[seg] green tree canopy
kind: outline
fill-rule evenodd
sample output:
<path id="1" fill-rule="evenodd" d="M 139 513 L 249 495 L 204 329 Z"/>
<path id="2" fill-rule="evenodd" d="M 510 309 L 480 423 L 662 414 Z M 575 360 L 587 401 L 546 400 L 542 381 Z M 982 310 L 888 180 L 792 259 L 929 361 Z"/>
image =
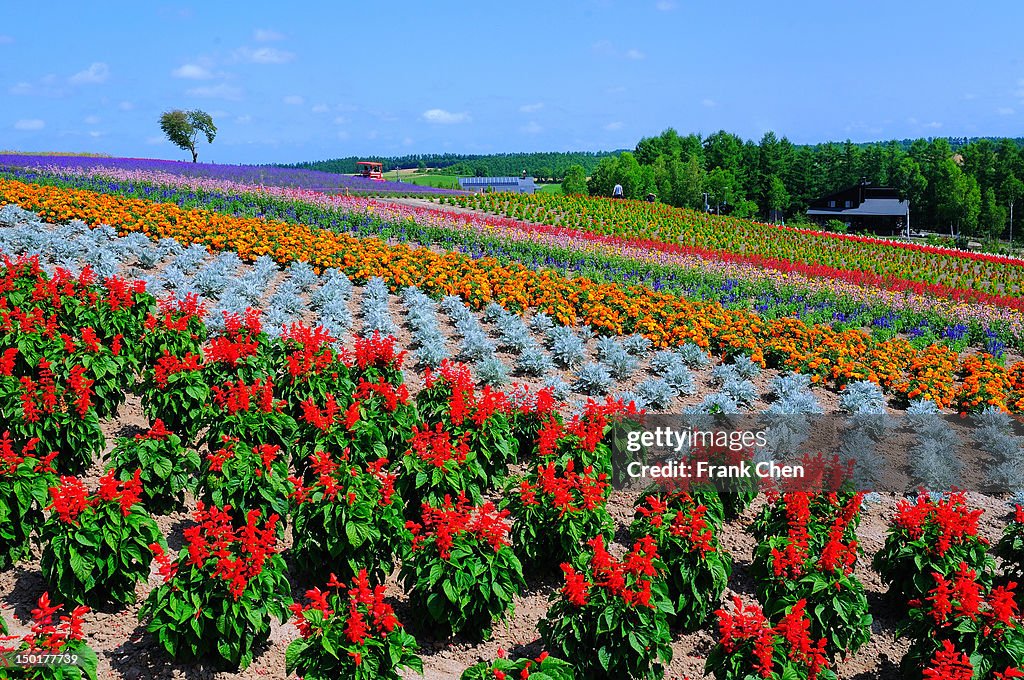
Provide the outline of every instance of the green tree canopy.
<path id="1" fill-rule="evenodd" d="M 212 143 L 217 131 L 210 114 L 197 109 L 188 111 L 178 110 L 167 111 L 162 114 L 159 121 L 160 127 L 170 142 L 182 149 L 191 152 L 193 162 L 197 162 L 196 143 L 200 134 L 205 135 L 208 143 Z"/>
<path id="2" fill-rule="evenodd" d="M 580 164 L 574 164 L 567 168 L 562 184 L 563 193 L 568 195 L 577 194 L 588 194 L 586 171 Z"/>

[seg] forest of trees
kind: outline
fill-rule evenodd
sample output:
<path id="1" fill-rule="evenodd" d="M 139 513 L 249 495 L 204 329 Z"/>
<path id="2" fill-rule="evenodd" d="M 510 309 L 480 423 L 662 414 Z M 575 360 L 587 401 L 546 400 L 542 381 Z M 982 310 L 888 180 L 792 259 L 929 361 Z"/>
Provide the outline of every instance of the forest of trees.
<path id="1" fill-rule="evenodd" d="M 570 166 L 579 165 L 589 175 L 602 159 L 618 155 L 621 151 L 601 152 L 558 152 L 508 153 L 485 155 L 453 154 L 417 154 L 398 157 L 348 157 L 321 161 L 305 162 L 284 166 L 348 174 L 356 172 L 356 162 L 361 160 L 382 162 L 385 170 L 419 168 L 442 168 L 446 174 L 465 176 L 518 176 L 524 171 L 540 180 L 560 181 Z"/>
<path id="2" fill-rule="evenodd" d="M 1010 216 L 1013 212 L 1013 234 L 1023 236 L 1021 226 L 1024 192 L 1024 157 L 1019 139 L 922 139 L 863 144 L 849 142 L 799 146 L 768 132 L 756 143 L 721 130 L 705 138 L 695 134 L 682 136 L 670 128 L 658 136 L 641 139 L 633 151 L 600 160 L 585 186 L 591 195 L 610 196 L 614 185 L 622 184 L 626 198 L 642 198 L 651 192 L 668 204 L 702 210 L 707 206 L 736 216 L 765 218 L 771 210 L 782 210 L 788 223 L 799 222 L 810 201 L 862 181 L 896 188 L 911 202 L 911 221 L 915 228 L 987 239 L 1003 237 L 1010 231 Z"/>

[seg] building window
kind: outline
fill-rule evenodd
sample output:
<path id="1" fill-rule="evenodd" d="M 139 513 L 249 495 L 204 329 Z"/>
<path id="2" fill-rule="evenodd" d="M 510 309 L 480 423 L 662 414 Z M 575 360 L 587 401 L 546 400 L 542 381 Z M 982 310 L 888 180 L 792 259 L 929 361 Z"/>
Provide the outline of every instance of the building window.
<path id="1" fill-rule="evenodd" d="M 844 207 L 846 208 L 850 208 L 852 205 L 851 201 L 846 199 Z"/>
<path id="2" fill-rule="evenodd" d="M 836 206 L 836 201 L 834 200 L 829 200 L 828 203 L 828 207 L 831 208 L 835 208 Z"/>

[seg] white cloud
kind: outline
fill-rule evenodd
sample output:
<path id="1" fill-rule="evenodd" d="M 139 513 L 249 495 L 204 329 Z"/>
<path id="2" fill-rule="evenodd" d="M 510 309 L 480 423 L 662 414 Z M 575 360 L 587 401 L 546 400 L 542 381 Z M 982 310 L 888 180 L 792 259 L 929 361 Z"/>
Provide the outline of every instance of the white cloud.
<path id="1" fill-rule="evenodd" d="M 338 116 L 333 119 L 334 124 L 341 125 L 345 124 L 349 122 L 349 119 L 343 116 Z"/>
<path id="2" fill-rule="evenodd" d="M 1012 108 L 1008 107 L 998 107 L 995 112 L 1000 115 L 1013 115 L 1016 111 Z"/>
<path id="3" fill-rule="evenodd" d="M 544 107 L 544 103 L 540 102 L 536 102 L 538 103 L 526 104 L 519 107 L 519 111 L 525 113 L 532 113 L 536 112 L 540 110 Z"/>
<path id="4" fill-rule="evenodd" d="M 414 142 L 412 138 L 407 136 L 403 138 L 402 143 L 403 146 L 412 146 Z"/>
<path id="5" fill-rule="evenodd" d="M 22 81 L 17 83 L 9 88 L 9 93 L 13 95 L 28 96 L 61 97 L 67 93 L 66 89 L 59 84 L 59 79 L 54 74 L 49 74 L 35 83 Z"/>
<path id="6" fill-rule="evenodd" d="M 0 35 L 0 45 L 11 44 L 15 42 L 14 38 L 8 35 Z"/>
<path id="7" fill-rule="evenodd" d="M 75 74 L 69 78 L 69 82 L 76 85 L 89 84 L 99 84 L 104 82 L 109 78 L 110 72 L 109 66 L 105 63 L 101 62 L 94 62 L 86 69 Z"/>
<path id="8" fill-rule="evenodd" d="M 607 131 L 615 131 L 620 129 L 623 127 L 623 123 L 620 121 L 614 121 L 605 125 L 604 128 Z"/>
<path id="9" fill-rule="evenodd" d="M 134 109 L 135 107 L 134 103 L 130 101 L 123 101 L 118 104 L 119 110 L 124 111 L 129 111 Z"/>
<path id="10" fill-rule="evenodd" d="M 454 124 L 471 121 L 471 117 L 465 112 L 455 113 L 447 111 L 443 109 L 436 108 L 427 110 L 422 114 L 422 118 L 428 122 L 440 124 Z"/>
<path id="11" fill-rule="evenodd" d="M 251 122 L 252 118 L 250 114 L 245 114 L 236 117 L 234 122 L 241 124 L 246 124 Z"/>
<path id="12" fill-rule="evenodd" d="M 101 122 L 101 118 L 96 115 L 90 115 L 85 118 L 83 122 L 88 125 L 95 125 Z"/>
<path id="13" fill-rule="evenodd" d="M 520 128 L 521 131 L 528 134 L 537 134 L 543 131 L 544 128 L 535 121 L 531 121 Z"/>
<path id="14" fill-rule="evenodd" d="M 45 122 L 40 119 L 21 119 L 15 122 L 14 126 L 15 130 L 28 131 L 42 130 L 45 126 Z"/>
<path id="15" fill-rule="evenodd" d="M 924 127 L 928 128 L 937 129 L 942 127 L 942 122 L 933 121 L 928 123 L 924 124 Z"/>
<path id="16" fill-rule="evenodd" d="M 233 100 L 237 100 L 241 98 L 242 92 L 240 88 L 223 83 L 218 85 L 197 87 L 186 90 L 186 95 L 194 97 Z"/>
<path id="17" fill-rule="evenodd" d="M 614 56 L 616 51 L 612 42 L 608 40 L 601 40 L 596 42 L 592 46 L 592 48 L 596 53 L 608 56 Z"/>
<path id="18" fill-rule="evenodd" d="M 200 65 L 191 63 L 187 63 L 172 71 L 172 76 L 176 78 L 202 80 L 208 79 L 213 76 L 208 69 Z"/>
<path id="19" fill-rule="evenodd" d="M 98 138 L 104 135 L 104 133 L 102 132 L 93 130 L 88 132 L 88 135 L 93 138 Z"/>
<path id="20" fill-rule="evenodd" d="M 659 0 L 655 6 L 657 10 L 666 12 L 675 9 L 676 3 L 672 0 Z"/>
<path id="21" fill-rule="evenodd" d="M 710 108 L 716 107 L 718 103 L 714 100 L 709 98 L 705 98 L 701 102 L 703 106 Z"/>
<path id="22" fill-rule="evenodd" d="M 317 104 L 312 107 L 311 111 L 314 113 L 325 113 L 329 111 L 329 107 L 325 104 Z"/>
<path id="23" fill-rule="evenodd" d="M 644 59 L 647 55 L 640 50 L 633 48 L 627 51 L 625 56 L 629 59 L 636 60 Z"/>
<path id="24" fill-rule="evenodd" d="M 338 139 L 343 141 L 349 139 L 350 135 L 350 133 L 346 131 L 342 130 L 337 132 L 336 135 Z"/>
<path id="25" fill-rule="evenodd" d="M 288 95 L 283 98 L 283 103 L 290 105 L 301 105 L 305 103 L 304 97 L 297 95 Z"/>
<path id="26" fill-rule="evenodd" d="M 263 47 L 255 49 L 244 47 L 235 51 L 236 58 L 244 62 L 262 64 L 281 64 L 291 62 L 295 57 L 294 53 L 269 47 Z"/>
<path id="27" fill-rule="evenodd" d="M 283 40 L 286 36 L 276 31 L 268 29 L 256 29 L 253 35 L 253 39 L 259 42 L 266 42 Z"/>

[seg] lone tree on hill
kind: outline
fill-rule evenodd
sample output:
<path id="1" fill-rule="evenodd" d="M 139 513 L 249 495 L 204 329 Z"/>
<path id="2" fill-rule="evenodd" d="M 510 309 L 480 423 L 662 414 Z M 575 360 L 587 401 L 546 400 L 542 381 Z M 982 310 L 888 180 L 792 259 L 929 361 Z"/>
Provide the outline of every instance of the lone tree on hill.
<path id="1" fill-rule="evenodd" d="M 211 116 L 207 113 L 199 109 L 189 111 L 175 110 L 164 112 L 160 118 L 160 127 L 171 143 L 184 150 L 190 151 L 192 155 L 192 162 L 197 162 L 196 142 L 200 134 L 205 134 L 208 143 L 212 143 L 217 131 Z"/>

